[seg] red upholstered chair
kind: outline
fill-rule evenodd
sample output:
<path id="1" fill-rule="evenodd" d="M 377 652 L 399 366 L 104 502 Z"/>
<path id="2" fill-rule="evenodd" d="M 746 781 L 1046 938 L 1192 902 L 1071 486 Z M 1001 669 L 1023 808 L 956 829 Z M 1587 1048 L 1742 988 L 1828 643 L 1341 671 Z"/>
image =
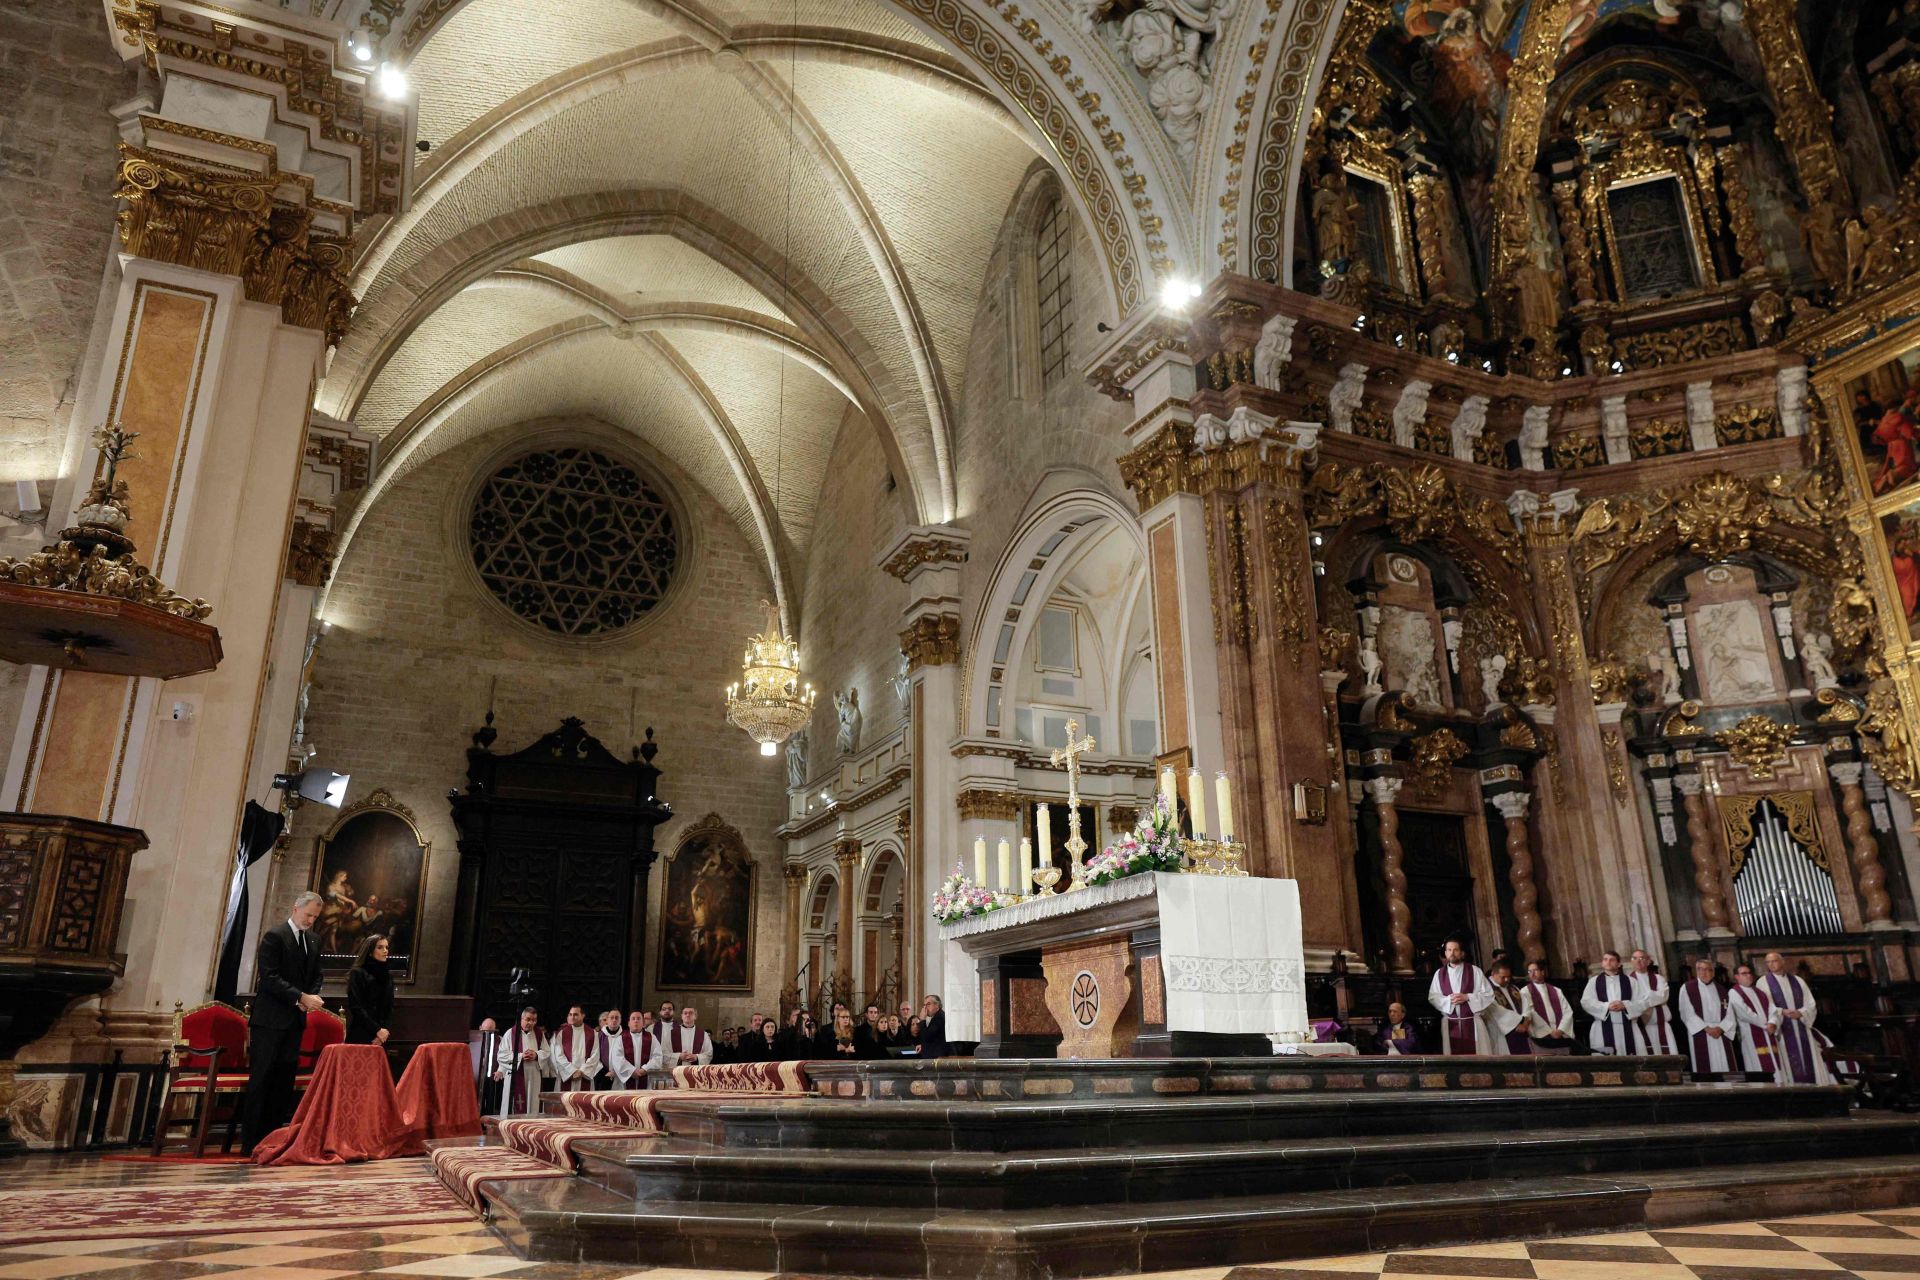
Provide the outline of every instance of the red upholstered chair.
<path id="1" fill-rule="evenodd" d="M 323 1008 L 308 1013 L 302 1040 L 296 1078 L 296 1091 L 304 1091 L 310 1082 L 322 1049 L 330 1045 L 343 1043 L 346 1029 L 343 1017 Z"/>
<path id="2" fill-rule="evenodd" d="M 189 1145 L 195 1158 L 203 1156 L 209 1129 L 218 1115 L 226 1120 L 225 1150 L 231 1148 L 248 1079 L 246 1053 L 249 1031 L 246 1016 L 230 1006 L 214 1001 L 177 1016 L 177 1026 L 152 1146 L 154 1156 L 164 1153 L 173 1119 L 173 1101 L 176 1096 L 195 1100 L 195 1110 L 187 1117 Z"/>

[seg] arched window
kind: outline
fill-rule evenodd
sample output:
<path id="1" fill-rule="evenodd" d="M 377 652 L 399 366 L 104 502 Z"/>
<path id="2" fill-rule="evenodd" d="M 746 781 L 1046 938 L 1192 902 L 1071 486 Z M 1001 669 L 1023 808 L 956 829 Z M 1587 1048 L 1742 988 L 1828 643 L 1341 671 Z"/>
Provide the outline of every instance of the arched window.
<path id="1" fill-rule="evenodd" d="M 1035 270 L 1041 356 L 1040 361 L 1043 388 L 1052 387 L 1066 370 L 1072 322 L 1071 237 L 1072 225 L 1060 196 L 1056 193 L 1048 199 L 1036 224 L 1035 239 Z"/>

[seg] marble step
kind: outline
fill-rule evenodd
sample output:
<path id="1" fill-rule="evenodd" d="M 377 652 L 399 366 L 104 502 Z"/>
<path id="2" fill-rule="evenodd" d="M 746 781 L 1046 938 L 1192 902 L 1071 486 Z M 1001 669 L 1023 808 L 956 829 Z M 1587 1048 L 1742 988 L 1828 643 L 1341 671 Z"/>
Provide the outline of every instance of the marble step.
<path id="1" fill-rule="evenodd" d="M 649 1144 L 585 1142 L 578 1149 L 583 1177 L 636 1202 L 800 1203 L 965 1210 L 1177 1201 L 1203 1193 L 1220 1197 L 1679 1168 L 1920 1152 L 1920 1121 L 1902 1116 L 1875 1116 L 1622 1125 L 1563 1130 L 1520 1128 L 1495 1132 L 1405 1135 L 1395 1140 L 1332 1138 L 1251 1143 L 1108 1148 L 1018 1154 L 852 1151 L 841 1149 L 717 1150 L 682 1138 Z"/>
<path id="2" fill-rule="evenodd" d="M 640 1204 L 580 1178 L 503 1184 L 494 1202 L 494 1227 L 521 1256 L 532 1260 L 920 1277 L 930 1280 L 1042 1280 L 1281 1261 L 1287 1259 L 1738 1219 L 1884 1208 L 1920 1200 L 1920 1156 L 1898 1155 L 1764 1165 L 1723 1165 L 1642 1175 L 1583 1175 L 1088 1207 L 978 1211 L 659 1201 Z"/>
<path id="3" fill-rule="evenodd" d="M 1606 1088 L 1630 1085 L 1685 1087 L 1685 1059 L 1673 1056 L 1368 1057 L 1316 1058 L 1288 1054 L 1253 1058 L 1004 1059 L 896 1059 L 856 1062 L 809 1062 L 808 1077 L 821 1096 L 942 1100 L 1120 1100 L 1171 1096 L 1396 1090 L 1439 1091 L 1502 1088 Z"/>
<path id="4" fill-rule="evenodd" d="M 1577 1090 L 1553 1088 L 1431 1092 L 1416 1090 L 1286 1095 L 1206 1095 L 1147 1100 L 1018 1102 L 704 1098 L 691 1094 L 663 1099 L 659 1111 L 670 1133 L 727 1148 L 829 1148 L 837 1150 L 1009 1151 L 1343 1137 L 1382 1137 L 1504 1128 L 1557 1129 L 1635 1123 L 1845 1116 L 1850 1108 L 1849 1091 L 1836 1086 L 1704 1085 L 1674 1089 L 1659 1085 Z"/>

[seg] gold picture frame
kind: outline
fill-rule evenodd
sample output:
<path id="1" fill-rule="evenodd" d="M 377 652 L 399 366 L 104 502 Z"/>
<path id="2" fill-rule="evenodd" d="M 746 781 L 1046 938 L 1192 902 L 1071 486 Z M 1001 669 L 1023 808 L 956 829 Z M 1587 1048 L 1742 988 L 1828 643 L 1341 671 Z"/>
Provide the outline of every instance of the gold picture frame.
<path id="1" fill-rule="evenodd" d="M 673 850 L 664 857 L 654 986 L 661 990 L 743 991 L 753 989 L 757 901 L 756 866 L 740 832 L 712 812 L 680 833 Z"/>
<path id="2" fill-rule="evenodd" d="M 419 974 L 418 952 L 431 857 L 431 842 L 422 835 L 415 814 L 384 788 L 377 788 L 362 800 L 341 810 L 327 832 L 316 839 L 309 884 L 323 898 L 322 913 L 313 930 L 320 941 L 323 976 L 330 981 L 345 977 L 360 939 L 374 932 L 389 935 L 395 984 L 412 986 Z"/>

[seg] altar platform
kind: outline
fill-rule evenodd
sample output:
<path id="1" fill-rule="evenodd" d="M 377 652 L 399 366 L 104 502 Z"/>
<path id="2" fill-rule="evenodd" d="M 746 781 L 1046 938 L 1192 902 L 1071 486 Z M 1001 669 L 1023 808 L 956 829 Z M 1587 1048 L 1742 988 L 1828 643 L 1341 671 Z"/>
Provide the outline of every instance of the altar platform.
<path id="1" fill-rule="evenodd" d="M 1680 1058 L 1392 1058 L 1326 1060 L 1269 1058 L 889 1062 L 810 1064 L 807 1096 L 662 1095 L 647 1104 L 658 1132 L 611 1132 L 574 1141 L 559 1157 L 566 1169 L 479 1185 L 495 1230 L 522 1256 L 537 1260 L 794 1272 L 1028 1280 L 1105 1275 L 1414 1247 L 1920 1204 L 1920 1119 L 1852 1110 L 1844 1088 L 1685 1084 Z"/>

